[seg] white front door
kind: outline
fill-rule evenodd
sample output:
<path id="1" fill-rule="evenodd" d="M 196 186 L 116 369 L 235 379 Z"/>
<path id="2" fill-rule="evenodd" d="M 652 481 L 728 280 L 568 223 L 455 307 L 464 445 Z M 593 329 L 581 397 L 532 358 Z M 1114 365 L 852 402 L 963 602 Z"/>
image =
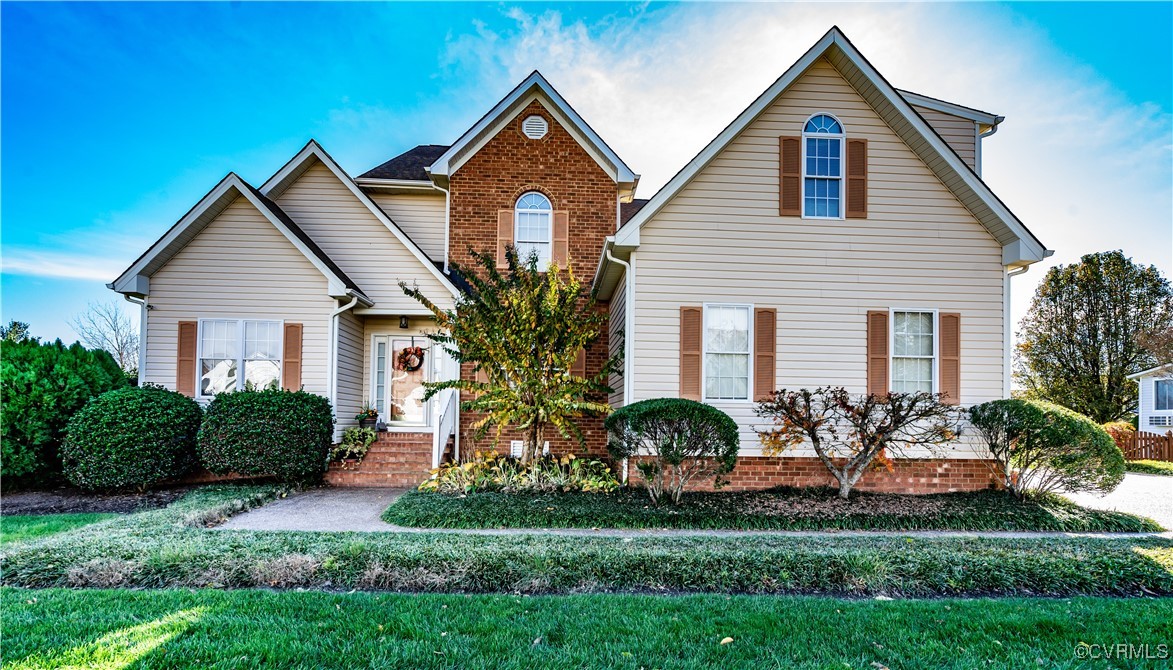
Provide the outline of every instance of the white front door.
<path id="1" fill-rule="evenodd" d="M 424 400 L 423 382 L 430 380 L 433 366 L 431 344 L 426 338 L 414 337 L 376 336 L 374 340 L 374 403 L 381 417 L 389 427 L 402 426 L 428 426 L 430 422 L 430 402 Z M 413 347 L 422 350 L 422 356 L 412 355 Z"/>

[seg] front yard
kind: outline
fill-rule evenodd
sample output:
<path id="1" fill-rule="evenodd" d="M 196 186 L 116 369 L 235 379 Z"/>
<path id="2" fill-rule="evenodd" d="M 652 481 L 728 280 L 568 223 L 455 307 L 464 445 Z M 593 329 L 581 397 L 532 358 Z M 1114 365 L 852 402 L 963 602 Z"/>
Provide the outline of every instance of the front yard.
<path id="1" fill-rule="evenodd" d="M 602 594 L 565 596 L 453 595 L 244 591 L 130 590 L 29 590 L 6 588 L 0 591 L 6 669 L 81 667 L 92 668 L 185 668 L 226 667 L 309 668 L 340 667 L 425 668 L 714 668 L 719 667 L 856 668 L 862 670 L 891 667 L 972 668 L 1080 667 L 1083 645 L 1122 641 L 1153 650 L 1173 638 L 1173 599 L 1102 599 L 1098 598 L 862 601 L 833 598 L 700 595 L 677 597 Z M 1128 667 L 1158 667 L 1168 661 L 1139 659 Z"/>

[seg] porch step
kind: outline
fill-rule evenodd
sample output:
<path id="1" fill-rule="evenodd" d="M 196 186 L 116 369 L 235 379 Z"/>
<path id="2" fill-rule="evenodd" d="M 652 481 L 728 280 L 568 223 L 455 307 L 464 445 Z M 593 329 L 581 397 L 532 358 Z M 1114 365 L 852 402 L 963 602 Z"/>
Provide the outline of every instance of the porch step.
<path id="1" fill-rule="evenodd" d="M 428 477 L 432 466 L 433 434 L 429 432 L 380 432 L 361 463 L 352 469 L 342 469 L 341 464 L 332 464 L 325 477 L 327 484 L 342 487 L 414 487 Z"/>

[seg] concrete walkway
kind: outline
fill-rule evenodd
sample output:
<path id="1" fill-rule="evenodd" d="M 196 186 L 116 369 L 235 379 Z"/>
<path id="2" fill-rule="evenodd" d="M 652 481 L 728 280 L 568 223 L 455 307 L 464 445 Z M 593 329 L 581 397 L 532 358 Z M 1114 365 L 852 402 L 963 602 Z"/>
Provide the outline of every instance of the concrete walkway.
<path id="1" fill-rule="evenodd" d="M 1113 492 L 1103 496 L 1092 494 L 1065 494 L 1068 498 L 1082 506 L 1090 508 L 1125 512 L 1151 518 L 1167 529 L 1173 529 L 1173 477 L 1135 473 L 1128 473 L 1122 483 Z"/>
<path id="2" fill-rule="evenodd" d="M 979 538 L 1071 538 L 1080 537 L 1106 539 L 1134 538 L 1147 536 L 1173 538 L 1173 532 L 1153 534 L 1105 533 L 970 532 L 966 531 L 827 531 L 627 529 L 425 529 L 399 526 L 386 523 L 379 518 L 381 514 L 403 490 L 370 488 L 324 488 L 297 493 L 232 518 L 217 528 L 226 530 L 367 532 L 436 533 L 483 535 L 521 535 L 536 534 L 566 536 L 638 538 L 643 537 L 724 537 L 757 536 L 798 537 L 827 536 L 889 537 L 896 536 Z"/>

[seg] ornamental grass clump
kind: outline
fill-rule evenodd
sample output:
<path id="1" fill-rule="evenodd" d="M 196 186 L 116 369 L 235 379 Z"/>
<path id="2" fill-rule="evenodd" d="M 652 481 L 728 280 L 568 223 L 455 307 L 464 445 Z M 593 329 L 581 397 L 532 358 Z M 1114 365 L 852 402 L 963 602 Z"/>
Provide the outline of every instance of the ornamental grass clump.
<path id="1" fill-rule="evenodd" d="M 690 481 L 712 477 L 717 489 L 727 482 L 723 478 L 735 468 L 739 447 L 738 425 L 729 415 L 712 406 L 681 398 L 661 398 L 641 401 L 624 406 L 609 416 L 605 423 L 609 435 L 608 450 L 614 459 L 636 459 L 636 470 L 641 474 L 653 503 L 667 501 L 677 505 Z"/>

